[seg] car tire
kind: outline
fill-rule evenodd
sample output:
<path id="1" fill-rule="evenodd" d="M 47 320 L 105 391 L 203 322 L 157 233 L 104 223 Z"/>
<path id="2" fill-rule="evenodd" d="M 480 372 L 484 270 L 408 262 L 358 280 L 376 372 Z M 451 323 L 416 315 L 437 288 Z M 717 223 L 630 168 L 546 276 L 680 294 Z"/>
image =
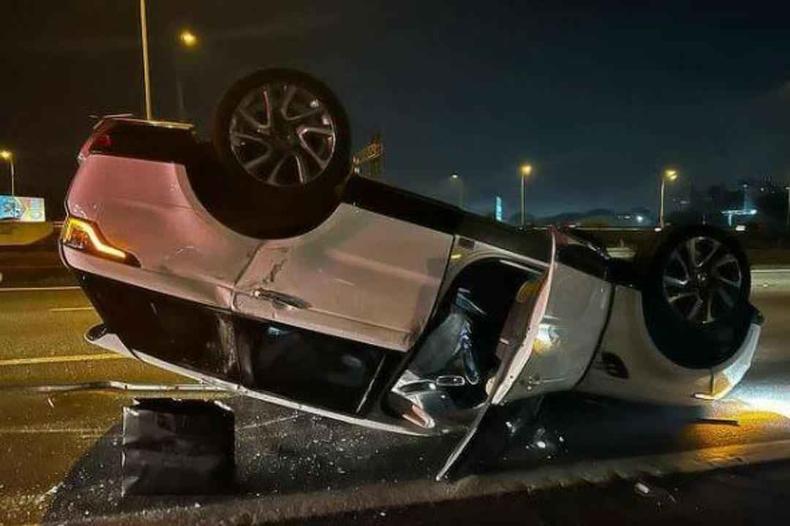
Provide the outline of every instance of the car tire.
<path id="1" fill-rule="evenodd" d="M 261 238 L 286 237 L 306 232 L 325 220 L 339 204 L 345 183 L 350 174 L 350 129 L 345 111 L 332 91 L 320 81 L 301 72 L 287 69 L 268 69 L 255 72 L 237 81 L 222 97 L 214 117 L 212 142 L 228 184 L 232 185 L 234 198 L 224 206 L 221 214 L 235 231 Z"/>
<path id="2" fill-rule="evenodd" d="M 648 332 L 659 350 L 674 363 L 687 368 L 697 369 L 714 367 L 732 357 L 745 338 L 755 311 L 749 302 L 751 282 L 749 265 L 745 254 L 738 241 L 720 229 L 700 225 L 668 231 L 654 253 L 642 287 L 643 311 Z"/>

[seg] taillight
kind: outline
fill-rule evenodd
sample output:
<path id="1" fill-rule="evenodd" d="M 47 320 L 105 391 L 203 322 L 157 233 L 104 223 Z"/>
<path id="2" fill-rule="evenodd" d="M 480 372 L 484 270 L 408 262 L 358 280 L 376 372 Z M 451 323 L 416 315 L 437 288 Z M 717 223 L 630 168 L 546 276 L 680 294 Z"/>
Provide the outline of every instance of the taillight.
<path id="1" fill-rule="evenodd" d="M 91 135 L 80 150 L 77 160 L 81 163 L 92 154 L 99 154 L 156 161 L 185 163 L 195 151 L 196 144 L 193 126 L 180 123 L 172 123 L 157 121 L 144 121 L 124 117 L 112 116 L 102 120 L 95 126 Z"/>
<path id="2" fill-rule="evenodd" d="M 92 138 L 92 142 L 88 145 L 89 153 L 95 153 L 104 151 L 108 151 L 112 146 L 113 142 L 111 137 L 109 133 L 100 133 Z"/>
<path id="3" fill-rule="evenodd" d="M 78 155 L 78 160 L 81 164 L 90 154 L 97 153 L 111 153 L 114 145 L 114 141 L 111 132 L 115 125 L 113 121 L 106 120 L 99 123 L 94 129 L 95 130 L 82 146 Z"/>
<path id="4" fill-rule="evenodd" d="M 139 262 L 135 256 L 111 245 L 104 237 L 96 225 L 88 221 L 73 217 L 68 217 L 62 226 L 60 241 L 64 246 L 100 257 L 139 267 Z"/>

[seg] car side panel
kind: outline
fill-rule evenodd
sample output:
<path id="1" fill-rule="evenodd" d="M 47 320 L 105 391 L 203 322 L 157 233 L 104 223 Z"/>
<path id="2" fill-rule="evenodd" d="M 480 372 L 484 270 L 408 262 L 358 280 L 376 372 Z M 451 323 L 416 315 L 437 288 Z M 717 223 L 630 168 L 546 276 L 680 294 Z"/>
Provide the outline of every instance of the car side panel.
<path id="1" fill-rule="evenodd" d="M 712 368 L 691 369 L 679 366 L 666 358 L 654 344 L 645 325 L 641 291 L 626 286 L 616 286 L 610 319 L 592 366 L 577 388 L 581 391 L 631 400 L 680 405 L 695 405 L 723 397 L 740 381 L 750 367 L 759 340 L 760 328 L 759 324 L 752 324 L 741 346 L 729 360 Z M 618 367 L 612 367 L 612 356 L 622 364 Z"/>
<path id="2" fill-rule="evenodd" d="M 183 166 L 178 164 L 93 154 L 84 160 L 72 184 L 67 199 L 67 207 L 70 215 L 95 222 L 103 234 L 112 245 L 131 253 L 139 260 L 141 267 L 137 268 L 67 249 L 62 252 L 67 263 L 77 269 L 215 306 L 228 307 L 233 285 L 252 257 L 259 242 L 232 232 L 209 216 L 194 197 Z"/>
<path id="3" fill-rule="evenodd" d="M 699 403 L 693 397 L 694 393 L 709 393 L 711 382 L 711 369 L 688 369 L 675 364 L 663 356 L 653 343 L 645 327 L 641 291 L 618 285 L 615 290 L 611 316 L 594 363 L 578 387 L 581 391 L 627 399 L 672 404 L 690 404 Z M 607 354 L 620 360 L 623 368 L 614 368 L 604 360 Z"/>
<path id="4" fill-rule="evenodd" d="M 343 203 L 320 227 L 299 237 L 262 242 L 251 264 L 237 283 L 233 309 L 243 315 L 271 320 L 390 349 L 405 351 L 411 347 L 424 328 L 432 311 L 446 268 L 453 239 L 450 235 Z"/>

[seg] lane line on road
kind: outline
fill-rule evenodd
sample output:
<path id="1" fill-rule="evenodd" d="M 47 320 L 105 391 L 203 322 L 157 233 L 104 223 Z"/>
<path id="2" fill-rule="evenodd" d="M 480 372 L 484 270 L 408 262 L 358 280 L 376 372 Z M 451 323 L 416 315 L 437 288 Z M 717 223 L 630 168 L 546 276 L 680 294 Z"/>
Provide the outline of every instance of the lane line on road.
<path id="1" fill-rule="evenodd" d="M 0 292 L 26 292 L 49 291 L 59 291 L 76 290 L 80 290 L 80 286 L 57 286 L 53 287 L 16 287 L 0 288 Z"/>
<path id="2" fill-rule="evenodd" d="M 81 306 L 79 307 L 66 307 L 52 308 L 48 310 L 51 312 L 72 312 L 91 311 L 95 309 L 91 306 Z"/>
<path id="3" fill-rule="evenodd" d="M 112 360 L 117 359 L 125 359 L 128 357 L 115 353 L 101 353 L 95 354 L 70 355 L 45 357 L 25 358 L 0 360 L 0 367 L 6 366 L 45 364 L 86 361 Z"/>

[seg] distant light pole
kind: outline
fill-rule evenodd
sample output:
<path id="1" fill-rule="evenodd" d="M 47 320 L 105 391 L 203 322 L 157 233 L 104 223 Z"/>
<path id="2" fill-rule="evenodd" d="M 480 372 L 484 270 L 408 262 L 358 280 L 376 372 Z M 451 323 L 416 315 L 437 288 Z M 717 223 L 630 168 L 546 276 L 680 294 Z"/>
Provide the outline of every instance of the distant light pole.
<path id="1" fill-rule="evenodd" d="M 677 170 L 669 169 L 664 171 L 661 177 L 660 194 L 659 226 L 663 229 L 665 224 L 664 221 L 664 215 L 665 189 L 665 185 L 667 181 L 672 182 L 676 180 L 678 176 Z"/>
<path id="2" fill-rule="evenodd" d="M 790 186 L 788 186 L 785 188 L 788 194 L 787 208 L 786 219 L 786 229 L 790 231 Z"/>
<path id="3" fill-rule="evenodd" d="M 532 173 L 532 166 L 527 163 L 520 165 L 520 193 L 521 215 L 521 227 L 524 228 L 526 224 L 525 207 L 525 185 L 527 177 Z"/>
<path id="4" fill-rule="evenodd" d="M 146 0 L 140 0 L 139 4 L 140 12 L 140 23 L 142 50 L 143 70 L 143 78 L 145 98 L 145 105 L 146 119 L 152 120 L 152 100 L 150 80 L 149 54 L 148 51 L 148 38 L 146 8 Z"/>
<path id="5" fill-rule="evenodd" d="M 183 121 L 187 120 L 184 98 L 184 92 L 183 83 L 181 79 L 181 75 L 178 56 L 175 57 L 176 83 L 178 110 L 179 119 Z M 178 37 L 182 47 L 188 51 L 194 49 L 200 43 L 197 35 L 188 29 L 184 29 L 179 33 Z"/>
<path id="6" fill-rule="evenodd" d="M 453 173 L 450 177 L 452 182 L 456 183 L 458 187 L 458 204 L 459 208 L 463 208 L 464 190 L 464 182 L 457 173 Z"/>
<path id="7" fill-rule="evenodd" d="M 15 172 L 14 157 L 12 152 L 8 150 L 2 150 L 0 153 L 0 157 L 4 160 L 9 163 L 10 170 L 11 186 L 11 195 L 14 196 L 15 194 Z"/>

